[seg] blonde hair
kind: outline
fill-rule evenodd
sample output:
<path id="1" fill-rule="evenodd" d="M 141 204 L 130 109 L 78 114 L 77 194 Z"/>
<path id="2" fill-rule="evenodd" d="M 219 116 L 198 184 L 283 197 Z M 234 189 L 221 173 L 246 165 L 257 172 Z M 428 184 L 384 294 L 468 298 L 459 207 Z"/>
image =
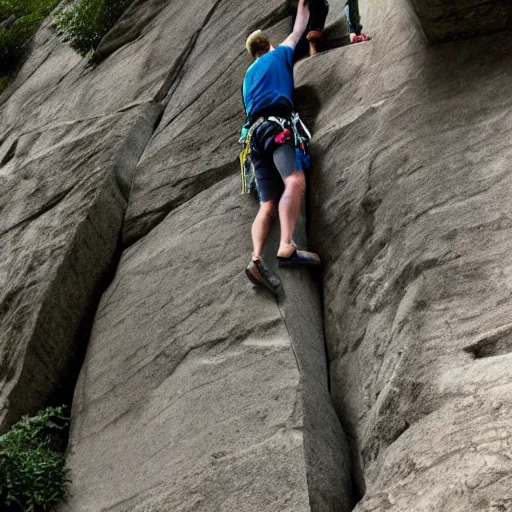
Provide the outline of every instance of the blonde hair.
<path id="1" fill-rule="evenodd" d="M 271 46 L 268 38 L 261 30 L 257 30 L 250 34 L 246 41 L 246 48 L 252 58 L 256 58 L 256 54 L 263 54 L 269 51 Z"/>

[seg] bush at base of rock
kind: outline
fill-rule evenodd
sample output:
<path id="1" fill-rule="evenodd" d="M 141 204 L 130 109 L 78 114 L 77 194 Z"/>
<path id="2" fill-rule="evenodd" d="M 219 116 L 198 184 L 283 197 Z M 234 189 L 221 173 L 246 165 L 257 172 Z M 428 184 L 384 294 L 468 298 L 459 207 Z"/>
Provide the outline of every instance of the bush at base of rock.
<path id="1" fill-rule="evenodd" d="M 60 31 L 63 40 L 68 42 L 80 55 L 90 57 L 103 37 L 114 25 L 127 7 L 131 4 L 133 0 L 80 0 L 78 3 L 72 4 L 65 7 L 54 16 L 54 21 Z"/>
<path id="2" fill-rule="evenodd" d="M 65 500 L 67 484 L 69 480 L 65 463 L 67 454 L 63 449 L 65 434 L 67 430 L 69 419 L 63 416 L 63 407 L 45 409 L 33 417 L 26 416 L 15 425 L 6 433 L 0 436 L 0 509 L 4 510 L 42 512 L 52 510 Z"/>

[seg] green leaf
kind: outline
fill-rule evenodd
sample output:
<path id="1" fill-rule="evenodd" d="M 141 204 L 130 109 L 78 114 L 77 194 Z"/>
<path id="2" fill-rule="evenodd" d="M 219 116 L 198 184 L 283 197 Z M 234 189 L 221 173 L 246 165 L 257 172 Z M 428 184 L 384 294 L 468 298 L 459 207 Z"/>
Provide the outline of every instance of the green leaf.
<path id="1" fill-rule="evenodd" d="M 104 36 L 114 25 L 133 0 L 79 0 L 78 2 L 64 7 L 59 12 L 55 14 L 53 19 L 54 23 L 58 28 L 62 40 L 66 41 L 81 55 L 89 58 L 93 53 Z"/>
<path id="2" fill-rule="evenodd" d="M 15 20 L 6 28 L 0 29 L 0 67 L 3 75 L 0 79 L 0 93 L 6 86 L 5 79 L 13 72 L 23 56 L 30 40 L 40 25 L 57 4 L 58 0 L 0 0 L 0 21 L 8 20 L 12 17 Z"/>
<path id="3" fill-rule="evenodd" d="M 0 496 L 5 506 L 16 506 L 25 511 L 43 512 L 52 510 L 65 500 L 67 485 L 69 481 L 69 472 L 65 466 L 67 452 L 58 451 L 61 444 L 60 437 L 70 421 L 64 416 L 62 408 L 48 408 L 31 418 L 25 417 L 12 427 L 10 431 L 0 437 Z"/>

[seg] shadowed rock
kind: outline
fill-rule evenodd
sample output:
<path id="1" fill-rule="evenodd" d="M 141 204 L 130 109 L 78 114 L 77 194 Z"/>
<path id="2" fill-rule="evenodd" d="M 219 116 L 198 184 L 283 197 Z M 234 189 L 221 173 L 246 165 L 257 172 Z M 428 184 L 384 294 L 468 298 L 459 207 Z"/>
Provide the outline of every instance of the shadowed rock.
<path id="1" fill-rule="evenodd" d="M 409 0 L 413 7 L 418 17 L 422 27 L 429 41 L 435 43 L 449 40 L 473 37 L 512 29 L 512 6 L 509 0 L 454 0 L 450 1 L 440 0 Z"/>

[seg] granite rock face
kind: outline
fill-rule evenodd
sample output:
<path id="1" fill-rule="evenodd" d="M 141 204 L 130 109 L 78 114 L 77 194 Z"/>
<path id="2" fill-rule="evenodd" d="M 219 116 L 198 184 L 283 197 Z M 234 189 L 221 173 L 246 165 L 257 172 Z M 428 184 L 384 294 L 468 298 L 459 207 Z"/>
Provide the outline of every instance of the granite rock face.
<path id="1" fill-rule="evenodd" d="M 495 0 L 490 2 L 486 0 L 409 0 L 417 15 L 423 29 L 429 41 L 434 43 L 483 35 L 512 29 L 512 6 L 508 0 Z"/>
<path id="2" fill-rule="evenodd" d="M 355 470 L 361 492 L 367 491 L 357 511 L 504 511 L 512 505 L 510 447 L 512 432 L 510 391 L 512 387 L 510 305 L 512 283 L 510 279 L 512 212 L 508 199 L 512 185 L 511 169 L 512 39 L 509 33 L 436 47 L 426 46 L 405 6 L 390 0 L 370 3 L 367 22 L 375 39 L 368 44 L 343 48 L 299 64 L 297 75 L 299 90 L 315 91 L 314 170 L 312 180 L 312 241 L 326 261 L 324 276 L 325 325 L 330 362 L 331 386 L 337 409 L 350 438 L 354 439 Z"/>
<path id="3" fill-rule="evenodd" d="M 125 249 L 114 281 L 101 302 L 74 401 L 70 465 L 74 478 L 68 510 L 326 511 L 349 511 L 353 506 L 349 448 L 329 396 L 320 299 L 315 281 L 305 272 L 282 273 L 284 291 L 277 300 L 265 291 L 254 290 L 242 273 L 250 255 L 250 226 L 257 207 L 253 199 L 239 196 L 237 133 L 244 119 L 241 109 L 240 82 L 249 60 L 242 45 L 248 30 L 267 24 L 272 39 L 283 40 L 290 24 L 283 4 L 275 3 L 262 19 L 261 9 L 248 3 L 231 24 L 232 8 L 221 2 L 195 39 L 172 87 L 163 116 L 137 167 L 124 227 Z M 272 263 L 278 246 L 275 237 L 266 258 Z M 112 465 L 125 469 L 113 474 Z"/>
<path id="4" fill-rule="evenodd" d="M 285 0 L 261 3 L 220 0 L 148 1 L 135 2 L 101 43 L 92 68 L 59 40 L 48 22 L 37 34 L 33 51 L 12 86 L 0 98 L 0 294 L 0 428 L 72 391 L 78 363 L 85 357 L 73 398 L 70 467 L 73 477 L 67 511 L 212 512 L 349 512 L 359 494 L 358 512 L 501 511 L 511 507 L 511 326 L 508 313 L 510 300 L 510 168 L 512 40 L 509 33 L 433 47 L 427 45 L 407 0 L 361 0 L 363 23 L 373 41 L 337 49 L 297 64 L 297 105 L 314 131 L 310 243 L 324 258 L 323 276 L 275 268 L 284 282 L 278 298 L 252 287 L 242 274 L 250 254 L 250 226 L 258 204 L 239 193 L 237 136 L 242 122 L 240 83 L 249 60 L 242 45 L 248 32 L 264 27 L 274 42 L 285 37 L 290 24 Z M 478 12 L 482 30 L 490 29 L 479 2 L 439 4 L 415 1 L 416 11 L 432 41 L 477 33 L 468 14 Z M 328 34 L 344 35 L 343 0 L 332 0 Z M 274 268 L 278 231 L 274 228 L 265 257 Z M 449 33 L 448 20 L 459 22 L 459 33 Z M 303 221 L 295 239 L 306 245 Z M 506 11 L 491 30 L 502 30 Z"/>
<path id="5" fill-rule="evenodd" d="M 0 426 L 3 430 L 26 413 L 32 413 L 59 394 L 69 398 L 87 338 L 98 297 L 113 266 L 131 182 L 136 163 L 151 134 L 159 110 L 154 106 L 147 105 L 97 119 L 64 123 L 26 132 L 6 141 L 0 172 L 0 232 L 1 248 L 0 279 L 1 285 L 0 305 Z"/>
<path id="6" fill-rule="evenodd" d="M 320 305 L 314 284 L 306 271 L 283 275 L 285 293 L 277 301 L 265 290 L 254 290 L 242 272 L 251 250 L 247 235 L 255 205 L 237 194 L 238 178 L 230 177 L 205 190 L 169 214 L 155 229 L 124 252 L 114 281 L 106 293 L 99 308 L 85 362 L 75 394 L 70 464 L 74 477 L 68 510 L 236 511 L 269 511 L 350 510 L 350 467 L 346 444 L 328 394 Z"/>
<path id="7" fill-rule="evenodd" d="M 87 338 L 93 314 L 106 283 L 114 270 L 112 263 L 119 249 L 119 236 L 133 179 L 133 171 L 164 108 L 169 91 L 176 84 L 194 42 L 217 9 L 219 2 L 201 2 L 198 16 L 198 4 L 156 2 L 131 7 L 99 46 L 105 60 L 93 68 L 59 40 L 49 21 L 37 32 L 33 45 L 34 49 L 12 85 L 0 97 L 0 162 L 1 246 L 3 252 L 0 320 L 2 327 L 0 342 L 1 410 L 0 430 L 5 429 L 23 414 L 33 412 L 57 394 L 72 392 L 76 369 L 71 362 L 80 358 L 80 336 Z M 107 60 L 105 46 L 120 45 L 109 41 L 117 38 L 117 30 L 129 25 L 138 29 L 137 41 L 126 41 Z M 283 16 L 285 6 L 276 2 L 274 17 Z M 83 239 L 80 235 L 84 219 L 92 225 Z M 33 384 L 16 384 L 21 371 Z M 62 314 L 62 304 L 69 306 L 66 316 Z M 20 395 L 10 395 L 18 388 L 23 390 Z M 34 285 L 41 293 L 32 293 Z M 55 359 L 55 369 L 48 362 Z"/>
<path id="8" fill-rule="evenodd" d="M 33 412 L 61 394 L 70 394 L 76 377 L 76 364 L 85 345 L 80 340 L 88 336 L 93 314 L 104 288 L 114 269 L 112 263 L 118 257 L 120 233 L 135 168 L 162 110 L 161 103 L 172 84 L 175 69 L 188 45 L 185 35 L 192 29 L 199 30 L 205 19 L 195 15 L 179 38 L 179 24 L 173 34 L 165 33 L 140 13 L 146 24 L 138 44 L 125 45 L 106 61 L 93 68 L 59 40 L 49 21 L 36 34 L 33 51 L 12 85 L 0 98 L 0 174 L 2 214 L 1 248 L 5 255 L 2 265 L 0 371 L 2 382 L 0 431 L 5 429 L 23 414 Z M 177 16 L 174 3 L 162 20 L 163 26 Z M 132 15 L 129 9 L 122 23 Z"/>
<path id="9" fill-rule="evenodd" d="M 250 256 L 249 226 L 257 204 L 238 195 L 237 132 L 243 120 L 239 91 L 241 77 L 249 61 L 242 44 L 248 31 L 264 26 L 275 39 L 284 38 L 290 24 L 285 2 L 275 2 L 265 10 L 246 1 L 234 15 L 231 3 L 218 1 L 180 3 L 136 2 L 101 43 L 96 56 L 97 66 L 90 68 L 57 40 L 49 25 L 40 30 L 35 51 L 2 101 L 2 157 L 7 177 L 5 201 L 11 224 L 38 232 L 37 218 L 45 214 L 58 229 L 49 233 L 40 258 L 16 281 L 10 275 L 6 281 L 17 288 L 33 279 L 42 297 L 21 295 L 16 303 L 6 301 L 6 348 L 5 424 L 55 398 L 60 389 L 73 383 L 58 373 L 72 373 L 90 317 L 119 250 L 118 237 L 130 192 L 130 198 L 124 232 L 127 246 L 98 311 L 73 404 L 70 467 L 74 476 L 68 510 L 230 510 L 349 511 L 353 504 L 349 449 L 329 395 L 320 299 L 317 284 L 305 271 L 283 275 L 284 290 L 279 299 L 252 289 L 242 272 Z M 80 199 L 70 195 L 77 209 L 74 224 L 66 203 L 68 189 L 89 197 L 92 193 L 83 181 L 96 178 L 96 187 L 114 181 L 119 189 L 105 190 L 100 198 L 118 203 L 114 214 L 104 202 L 83 205 L 87 235 L 74 234 L 82 225 Z M 6 269 L 38 256 L 26 237 L 20 250 L 8 239 L 13 256 Z M 26 344 L 15 345 L 18 310 L 33 316 L 35 327 L 25 320 Z M 32 188 L 41 190 L 41 204 L 34 202 L 23 179 L 34 175 L 36 166 L 43 171 Z M 41 154 L 50 158 L 46 166 L 33 159 Z M 19 169 L 34 160 L 34 167 L 24 174 Z M 117 162 L 128 165 L 130 172 L 120 172 Z M 12 345 L 20 348 L 13 356 L 6 349 Z M 21 212 L 28 208 L 35 210 L 25 218 Z M 133 182 L 133 170 L 144 148 Z M 12 195 L 19 180 L 19 198 Z M 274 259 L 275 239 L 268 259 Z M 83 139 L 79 145 L 73 126 Z M 156 131 L 144 150 L 155 124 Z M 34 402 L 27 404 L 22 392 Z"/>

